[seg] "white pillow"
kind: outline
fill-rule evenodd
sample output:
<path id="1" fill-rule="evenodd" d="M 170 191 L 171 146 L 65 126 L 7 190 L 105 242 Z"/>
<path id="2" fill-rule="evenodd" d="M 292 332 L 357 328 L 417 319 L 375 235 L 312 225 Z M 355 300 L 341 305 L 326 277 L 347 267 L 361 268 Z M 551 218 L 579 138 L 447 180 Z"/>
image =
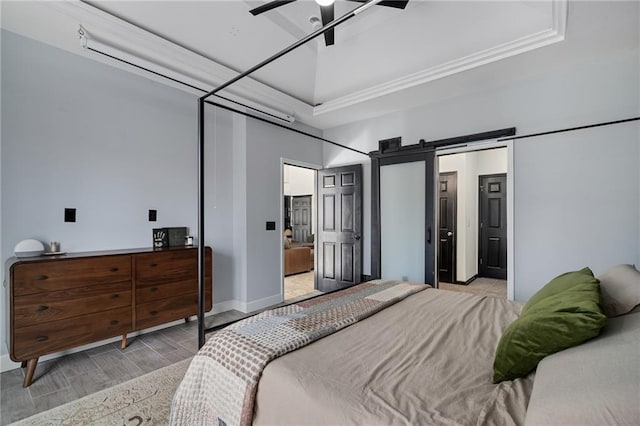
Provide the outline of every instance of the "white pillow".
<path id="1" fill-rule="evenodd" d="M 640 272 L 632 265 L 624 264 L 614 266 L 598 277 L 600 284 L 602 299 L 602 307 L 605 314 L 609 317 L 614 317 L 628 313 L 640 304 Z"/>

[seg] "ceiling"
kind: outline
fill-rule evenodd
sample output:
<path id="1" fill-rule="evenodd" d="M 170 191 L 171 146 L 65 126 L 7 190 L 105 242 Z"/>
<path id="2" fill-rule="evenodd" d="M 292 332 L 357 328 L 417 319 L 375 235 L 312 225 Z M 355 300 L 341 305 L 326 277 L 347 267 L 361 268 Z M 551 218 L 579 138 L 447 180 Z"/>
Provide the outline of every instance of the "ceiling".
<path id="1" fill-rule="evenodd" d="M 567 15 L 566 0 L 506 1 L 442 1 L 410 0 L 405 10 L 379 6 L 373 7 L 335 28 L 335 46 L 326 47 L 321 36 L 261 69 L 225 90 L 226 94 L 296 116 L 297 120 L 319 128 L 335 127 L 363 114 L 356 114 L 387 99 L 397 108 L 403 108 L 402 98 L 433 82 L 525 52 L 544 47 L 564 40 Z M 3 2 L 2 27 L 84 55 L 92 56 L 79 46 L 77 32 L 79 23 L 86 29 L 90 39 L 99 40 L 135 57 L 160 65 L 182 79 L 211 89 L 295 42 L 313 31 L 309 18 L 320 14 L 318 5 L 313 0 L 300 0 L 254 17 L 248 11 L 264 2 L 260 1 L 236 0 L 232 1 L 102 1 L 80 2 Z M 337 0 L 335 10 L 336 18 L 359 6 L 356 2 Z"/>

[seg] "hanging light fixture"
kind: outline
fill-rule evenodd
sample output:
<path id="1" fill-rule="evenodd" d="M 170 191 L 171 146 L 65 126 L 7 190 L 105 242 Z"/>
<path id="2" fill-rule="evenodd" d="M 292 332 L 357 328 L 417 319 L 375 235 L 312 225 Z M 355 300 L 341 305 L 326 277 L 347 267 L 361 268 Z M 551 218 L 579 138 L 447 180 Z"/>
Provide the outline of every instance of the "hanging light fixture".
<path id="1" fill-rule="evenodd" d="M 335 0 L 315 0 L 318 5 L 323 6 L 329 6 L 333 4 Z"/>

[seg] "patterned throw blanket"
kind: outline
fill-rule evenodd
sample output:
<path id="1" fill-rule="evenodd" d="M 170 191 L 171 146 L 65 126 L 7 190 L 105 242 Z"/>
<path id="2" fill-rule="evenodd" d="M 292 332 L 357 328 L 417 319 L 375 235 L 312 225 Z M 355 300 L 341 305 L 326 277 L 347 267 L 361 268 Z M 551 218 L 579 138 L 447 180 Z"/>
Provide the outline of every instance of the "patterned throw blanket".
<path id="1" fill-rule="evenodd" d="M 295 304 L 267 311 L 240 321 L 214 334 L 195 356 L 172 401 L 170 424 L 187 426 L 202 425 L 231 426 L 252 424 L 255 396 L 261 374 L 268 362 L 291 351 L 295 350 L 369 316 L 429 286 L 422 284 L 379 280 L 358 285 L 342 291 Z"/>

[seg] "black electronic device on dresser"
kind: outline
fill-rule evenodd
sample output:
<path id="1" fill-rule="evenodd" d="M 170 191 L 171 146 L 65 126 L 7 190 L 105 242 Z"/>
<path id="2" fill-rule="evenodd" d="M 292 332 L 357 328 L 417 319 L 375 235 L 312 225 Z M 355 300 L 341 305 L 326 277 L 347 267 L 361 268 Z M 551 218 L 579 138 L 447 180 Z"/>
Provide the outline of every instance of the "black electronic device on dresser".
<path id="1" fill-rule="evenodd" d="M 77 253 L 54 257 L 10 258 L 7 262 L 6 286 L 7 340 L 11 359 L 27 367 L 24 382 L 25 387 L 30 386 L 39 357 L 116 336 L 122 335 L 122 349 L 126 347 L 127 333 L 196 315 L 198 302 L 197 247 L 153 248 Z M 212 249 L 205 247 L 205 311 L 212 308 Z"/>

